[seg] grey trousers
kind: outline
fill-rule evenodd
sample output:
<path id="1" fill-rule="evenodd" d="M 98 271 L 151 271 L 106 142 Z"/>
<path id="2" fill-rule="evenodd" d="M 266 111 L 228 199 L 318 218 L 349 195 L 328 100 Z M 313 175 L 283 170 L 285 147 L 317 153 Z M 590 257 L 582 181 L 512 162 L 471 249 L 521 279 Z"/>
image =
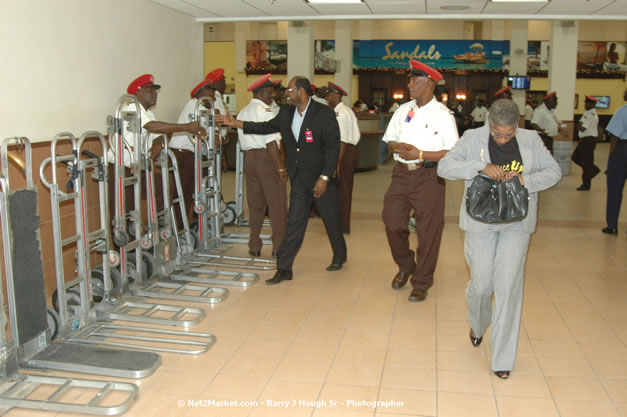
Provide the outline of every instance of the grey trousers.
<path id="1" fill-rule="evenodd" d="M 466 287 L 467 315 L 470 326 L 476 337 L 482 337 L 490 324 L 491 326 L 491 370 L 496 371 L 509 371 L 513 369 L 515 360 L 520 326 L 523 294 L 524 268 L 531 234 L 519 231 L 502 231 L 512 226 L 495 226 L 494 229 L 481 232 L 466 232 L 465 243 L 465 256 L 471 272 L 471 278 Z M 490 298 L 494 292 L 494 312 Z"/>

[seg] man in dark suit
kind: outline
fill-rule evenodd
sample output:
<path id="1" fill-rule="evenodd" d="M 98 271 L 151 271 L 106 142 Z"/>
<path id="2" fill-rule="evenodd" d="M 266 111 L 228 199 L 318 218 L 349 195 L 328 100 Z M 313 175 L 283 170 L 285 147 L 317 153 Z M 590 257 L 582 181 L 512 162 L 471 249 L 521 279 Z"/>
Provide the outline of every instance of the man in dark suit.
<path id="1" fill-rule="evenodd" d="M 288 220 L 285 238 L 277 253 L 277 273 L 265 283 L 273 285 L 292 278 L 292 265 L 304 239 L 310 208 L 313 203 L 322 217 L 333 252 L 332 263 L 327 267 L 328 271 L 339 270 L 346 261 L 346 246 L 342 231 L 336 187 L 335 171 L 339 156 L 340 146 L 340 132 L 334 111 L 328 107 L 311 100 L 312 91 L 311 84 L 307 78 L 299 76 L 290 80 L 287 90 L 287 99 L 288 105 L 282 106 L 277 116 L 266 122 L 259 123 L 236 121 L 229 115 L 217 117 L 218 122 L 243 129 L 246 134 L 265 134 L 281 132 L 283 147 L 286 154 L 286 164 L 291 186 Z"/>

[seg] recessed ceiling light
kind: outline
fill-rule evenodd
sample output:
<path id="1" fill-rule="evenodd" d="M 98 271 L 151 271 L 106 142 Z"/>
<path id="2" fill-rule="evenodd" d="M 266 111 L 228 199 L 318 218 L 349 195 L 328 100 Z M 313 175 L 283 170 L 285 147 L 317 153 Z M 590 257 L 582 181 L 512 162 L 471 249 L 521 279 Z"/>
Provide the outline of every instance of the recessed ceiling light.
<path id="1" fill-rule="evenodd" d="M 470 8 L 470 6 L 462 5 L 450 5 L 448 6 L 441 6 L 440 9 L 445 10 L 451 10 L 455 11 L 460 10 L 466 10 Z"/>
<path id="2" fill-rule="evenodd" d="M 362 3 L 365 1 L 363 0 L 305 0 L 305 2 L 312 4 L 355 4 Z"/>
<path id="3" fill-rule="evenodd" d="M 489 0 L 496 3 L 510 3 L 514 2 L 519 3 L 547 3 L 551 1 L 549 0 Z"/>

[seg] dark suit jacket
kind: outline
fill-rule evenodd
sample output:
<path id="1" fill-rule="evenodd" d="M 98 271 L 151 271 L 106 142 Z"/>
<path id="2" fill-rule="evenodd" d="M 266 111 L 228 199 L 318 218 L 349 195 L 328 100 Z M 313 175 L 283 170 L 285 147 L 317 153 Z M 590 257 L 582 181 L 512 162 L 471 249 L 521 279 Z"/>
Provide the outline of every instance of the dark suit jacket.
<path id="1" fill-rule="evenodd" d="M 281 107 L 279 113 L 272 119 L 266 122 L 243 122 L 243 129 L 245 134 L 266 134 L 280 132 L 282 136 L 282 142 L 286 152 L 286 164 L 291 184 L 298 182 L 304 186 L 312 189 L 320 175 L 325 175 L 331 178 L 335 175 L 340 149 L 340 133 L 335 112 L 329 107 L 312 100 L 311 99 L 297 141 L 294 137 L 291 126 L 296 108 L 292 105 L 285 105 Z M 312 141 L 307 142 L 305 131 L 311 131 Z"/>

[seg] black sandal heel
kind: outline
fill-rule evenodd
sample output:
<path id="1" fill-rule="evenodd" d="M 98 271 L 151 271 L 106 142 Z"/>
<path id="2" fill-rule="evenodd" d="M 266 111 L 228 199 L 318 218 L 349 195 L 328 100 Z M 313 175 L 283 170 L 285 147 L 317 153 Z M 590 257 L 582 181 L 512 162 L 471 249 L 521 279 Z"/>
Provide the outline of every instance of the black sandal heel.
<path id="1" fill-rule="evenodd" d="M 510 373 L 510 371 L 494 371 L 495 375 L 501 379 L 506 379 L 509 377 Z"/>
<path id="2" fill-rule="evenodd" d="M 474 337 L 472 330 L 471 330 L 469 334 L 471 342 L 471 343 L 474 347 L 478 347 L 481 343 L 483 338 L 483 336 L 478 338 Z"/>

